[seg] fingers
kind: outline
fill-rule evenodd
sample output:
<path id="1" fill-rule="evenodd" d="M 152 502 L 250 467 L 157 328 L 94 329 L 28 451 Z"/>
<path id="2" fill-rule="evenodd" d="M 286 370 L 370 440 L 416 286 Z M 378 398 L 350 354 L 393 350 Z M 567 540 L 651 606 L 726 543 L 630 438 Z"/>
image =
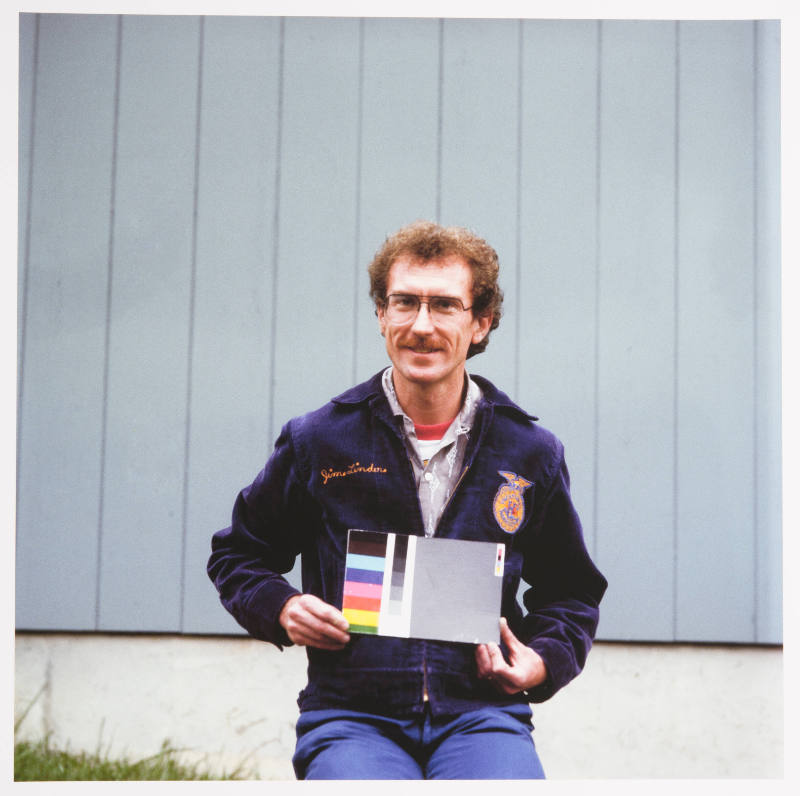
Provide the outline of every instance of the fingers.
<path id="1" fill-rule="evenodd" d="M 511 630 L 505 617 L 501 617 L 500 622 L 500 634 L 502 642 L 506 644 L 506 645 L 511 653 L 518 651 L 525 646 L 522 643 Z"/>
<path id="2" fill-rule="evenodd" d="M 517 683 L 517 673 L 514 668 L 506 662 L 498 645 L 493 643 L 488 645 L 488 650 L 491 666 L 491 670 L 489 678 L 500 690 L 506 693 L 514 693 L 520 690 Z"/>
<path id="3" fill-rule="evenodd" d="M 512 669 L 506 662 L 498 645 L 493 643 L 479 645 L 476 649 L 475 656 L 478 677 L 491 681 L 496 688 L 507 693 L 513 693 L 519 690 L 514 681 L 514 673 Z"/>
<path id="4" fill-rule="evenodd" d="M 347 631 L 349 624 L 341 612 L 313 595 L 304 594 L 294 596 L 288 600 L 281 612 L 279 619 L 291 641 L 299 645 L 304 645 L 331 650 L 341 649 L 351 639 Z"/>
<path id="5" fill-rule="evenodd" d="M 505 673 L 510 668 L 504 659 L 503 654 L 498 645 L 494 643 L 487 644 L 487 651 L 490 662 L 491 673 L 496 676 Z"/>
<path id="6" fill-rule="evenodd" d="M 478 677 L 486 679 L 489 679 L 492 674 L 491 659 L 488 652 L 487 645 L 481 644 L 476 649 L 475 655 Z"/>
<path id="7" fill-rule="evenodd" d="M 501 617 L 500 626 L 501 641 L 508 647 L 510 663 L 506 661 L 499 646 L 495 643 L 482 644 L 476 648 L 475 657 L 478 677 L 491 681 L 495 688 L 507 694 L 517 693 L 543 681 L 546 676 L 546 670 L 540 656 L 520 641 L 509 628 L 506 619 Z"/>
<path id="8" fill-rule="evenodd" d="M 501 672 L 510 669 L 499 647 L 496 643 L 491 642 L 479 645 L 476 649 L 476 661 L 479 677 L 490 679 Z M 500 623 L 500 630 L 501 640 L 508 646 L 509 640 L 521 644 L 508 627 L 506 619 L 501 616 Z"/>

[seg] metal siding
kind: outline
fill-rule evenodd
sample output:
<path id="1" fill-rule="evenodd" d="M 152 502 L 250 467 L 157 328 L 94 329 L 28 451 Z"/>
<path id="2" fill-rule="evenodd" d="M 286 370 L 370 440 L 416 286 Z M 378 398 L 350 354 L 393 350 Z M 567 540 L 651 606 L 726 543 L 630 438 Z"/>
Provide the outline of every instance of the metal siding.
<path id="1" fill-rule="evenodd" d="M 353 376 L 356 221 L 359 45 L 359 21 L 350 19 L 287 19 L 285 23 L 281 175 L 280 179 L 278 243 L 279 247 L 272 411 L 272 428 L 274 436 L 289 417 L 315 408 L 351 385 Z"/>
<path id="2" fill-rule="evenodd" d="M 260 471 L 273 445 L 269 430 L 275 225 L 279 111 L 280 19 L 208 17 L 205 21 L 198 197 L 196 269 L 188 473 L 183 628 L 184 632 L 229 631 L 237 626 L 222 606 L 205 573 L 212 532 L 229 524 L 234 495 Z"/>
<path id="3" fill-rule="evenodd" d="M 29 208 L 29 185 L 31 177 L 33 120 L 37 33 L 37 15 L 21 13 L 19 17 L 19 65 L 18 158 L 18 279 L 17 326 L 19 331 L 17 343 L 17 359 L 21 370 L 24 334 L 26 269 L 28 256 Z"/>
<path id="4" fill-rule="evenodd" d="M 127 17 L 123 17 L 112 286 L 102 551 L 100 578 L 99 629 L 110 630 L 175 631 L 180 629 L 184 468 L 186 433 L 198 77 L 199 19 L 191 17 Z"/>
<path id="5" fill-rule="evenodd" d="M 518 295 L 506 293 L 505 303 L 518 303 L 518 398 L 522 406 L 540 418 L 541 425 L 553 431 L 562 440 L 571 477 L 571 492 L 584 528 L 587 545 L 591 551 L 597 536 L 594 518 L 595 380 L 595 311 L 597 156 L 597 86 L 598 22 L 535 22 L 525 21 L 523 39 L 521 168 L 520 275 Z"/>
<path id="6" fill-rule="evenodd" d="M 756 188 L 756 254 L 755 265 L 756 317 L 755 342 L 756 458 L 756 561 L 755 584 L 756 614 L 756 641 L 764 643 L 780 643 L 782 639 L 781 437 L 781 313 L 780 268 L 780 30 L 778 21 L 756 23 Z"/>
<path id="7" fill-rule="evenodd" d="M 517 290 L 518 175 L 519 167 L 519 97 L 520 22 L 505 20 L 448 20 L 443 23 L 441 209 L 440 223 L 459 225 L 474 229 L 487 239 L 497 251 L 501 266 L 503 288 L 512 300 Z M 470 370 L 491 379 L 512 393 L 515 385 L 516 321 L 517 309 L 513 300 L 506 304 L 501 325 L 493 332 L 486 352 L 467 364 Z"/>
<path id="8" fill-rule="evenodd" d="M 753 24 L 741 22 L 717 23 L 689 22 L 679 24 L 680 111 L 679 130 L 679 231 L 678 464 L 677 639 L 684 640 L 755 642 L 754 543 L 754 257 Z"/>
<path id="9" fill-rule="evenodd" d="M 603 632 L 608 637 L 668 640 L 673 636 L 674 496 L 674 407 L 673 403 L 675 318 L 674 218 L 675 196 L 675 24 L 664 22 L 604 22 L 602 26 L 601 93 L 597 374 L 598 379 L 597 564 L 613 585 L 603 606 Z"/>
<path id="10" fill-rule="evenodd" d="M 235 494 L 261 467 L 283 422 L 374 372 L 387 361 L 367 295 L 366 264 L 387 233 L 420 216 L 476 227 L 500 253 L 507 312 L 486 353 L 470 361 L 469 369 L 492 377 L 563 440 L 589 547 L 611 582 L 600 627 L 601 638 L 780 642 L 780 435 L 778 189 L 778 24 L 349 19 L 133 16 L 123 17 L 118 132 L 114 140 L 117 17 L 41 15 L 35 99 L 32 67 L 36 16 L 20 15 L 20 374 L 17 575 L 17 624 L 25 629 L 238 632 L 204 575 L 211 533 L 228 522 Z"/>
<path id="11" fill-rule="evenodd" d="M 369 20 L 363 20 L 363 40 L 359 224 L 355 309 L 356 315 L 356 381 L 366 379 L 387 364 L 387 355 L 369 296 L 369 283 L 366 267 L 387 236 L 403 225 L 421 218 L 434 218 L 436 206 L 438 165 L 439 55 L 439 22 L 435 20 Z"/>
<path id="12" fill-rule="evenodd" d="M 18 479 L 16 601 L 18 626 L 33 629 L 85 630 L 94 628 L 105 333 L 116 43 L 116 25 L 114 17 L 40 16 L 33 143 L 30 152 L 33 170 L 30 196 L 30 245 L 23 282 L 27 294 L 22 357 Z"/>

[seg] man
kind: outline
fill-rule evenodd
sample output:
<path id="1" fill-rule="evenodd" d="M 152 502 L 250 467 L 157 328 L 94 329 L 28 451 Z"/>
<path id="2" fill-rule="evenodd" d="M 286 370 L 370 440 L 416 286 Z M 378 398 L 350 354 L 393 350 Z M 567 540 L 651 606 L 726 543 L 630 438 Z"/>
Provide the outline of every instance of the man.
<path id="1" fill-rule="evenodd" d="M 388 238 L 369 267 L 372 298 L 392 366 L 317 410 L 287 422 L 263 471 L 237 496 L 231 527 L 214 534 L 208 571 L 226 608 L 251 635 L 278 645 L 307 645 L 308 684 L 298 698 L 297 746 L 293 762 L 298 778 L 339 779 L 463 778 L 468 779 L 542 778 L 544 774 L 532 740 L 530 703 L 546 700 L 581 671 L 593 639 L 606 581 L 589 558 L 569 492 L 569 480 L 561 443 L 487 380 L 466 374 L 466 359 L 484 350 L 501 314 L 497 255 L 487 243 L 466 230 L 417 221 Z M 466 644 L 350 633 L 341 610 L 348 528 L 505 543 L 500 644 Z M 301 554 L 303 594 L 282 578 Z M 516 598 L 521 577 L 528 585 L 522 610 Z"/>

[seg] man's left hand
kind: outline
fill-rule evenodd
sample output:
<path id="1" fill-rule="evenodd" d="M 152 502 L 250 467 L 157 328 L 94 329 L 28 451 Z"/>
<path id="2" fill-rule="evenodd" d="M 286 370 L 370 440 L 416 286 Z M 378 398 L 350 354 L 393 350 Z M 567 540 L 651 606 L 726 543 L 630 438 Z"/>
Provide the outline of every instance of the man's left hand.
<path id="1" fill-rule="evenodd" d="M 543 659 L 533 650 L 521 642 L 508 627 L 507 621 L 503 616 L 500 620 L 500 635 L 509 652 L 509 662 L 507 663 L 498 645 L 494 642 L 478 645 L 475 655 L 479 677 L 491 681 L 503 692 L 511 694 L 527 690 L 545 681 L 547 673 Z"/>

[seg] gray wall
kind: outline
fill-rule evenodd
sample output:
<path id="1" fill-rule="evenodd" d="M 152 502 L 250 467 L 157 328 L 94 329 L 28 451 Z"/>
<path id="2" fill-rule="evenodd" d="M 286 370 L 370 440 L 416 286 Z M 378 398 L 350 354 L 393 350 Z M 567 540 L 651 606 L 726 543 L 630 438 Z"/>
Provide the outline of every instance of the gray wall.
<path id="1" fill-rule="evenodd" d="M 647 22 L 20 15 L 19 416 L 16 626 L 24 629 L 237 633 L 205 574 L 210 534 L 227 523 L 235 493 L 261 469 L 282 423 L 379 369 L 386 360 L 367 295 L 366 264 L 387 233 L 420 216 L 473 227 L 498 248 L 507 312 L 486 353 L 469 362 L 473 371 L 494 379 L 564 441 L 589 547 L 610 582 L 599 631 L 603 639 L 778 643 L 781 639 L 780 406 L 778 199 L 779 30 L 776 22 Z"/>

